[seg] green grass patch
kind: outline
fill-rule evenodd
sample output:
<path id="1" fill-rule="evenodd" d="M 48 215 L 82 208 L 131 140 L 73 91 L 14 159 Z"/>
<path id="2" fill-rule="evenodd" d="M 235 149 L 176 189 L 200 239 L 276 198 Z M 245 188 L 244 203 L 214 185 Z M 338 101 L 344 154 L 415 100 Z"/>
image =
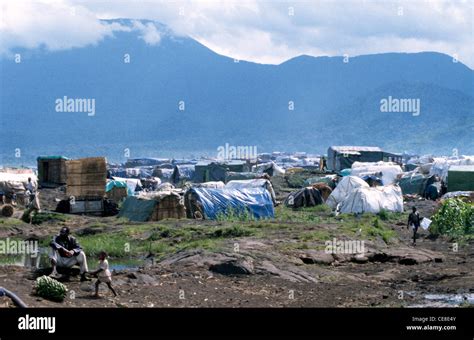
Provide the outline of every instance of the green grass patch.
<path id="1" fill-rule="evenodd" d="M 19 219 L 10 217 L 8 218 L 0 218 L 0 227 L 8 227 L 21 225 L 25 223 L 25 222 Z"/>

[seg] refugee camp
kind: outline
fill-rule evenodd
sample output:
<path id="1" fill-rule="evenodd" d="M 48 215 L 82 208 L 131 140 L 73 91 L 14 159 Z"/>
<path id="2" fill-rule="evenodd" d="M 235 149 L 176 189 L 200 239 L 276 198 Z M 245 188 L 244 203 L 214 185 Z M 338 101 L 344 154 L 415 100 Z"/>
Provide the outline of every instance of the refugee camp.
<path id="1" fill-rule="evenodd" d="M 263 153 L 249 159 L 195 158 L 183 159 L 149 158 L 130 158 L 122 163 L 111 163 L 103 156 L 75 159 L 66 155 L 38 156 L 36 167 L 3 167 L 0 172 L 2 235 L 36 242 L 40 245 L 33 254 L 1 254 L 3 263 L 30 272 L 31 281 L 17 283 L 21 289 L 31 288 L 42 277 L 61 283 L 65 289 L 76 289 L 86 295 L 95 290 L 90 283 L 92 276 L 86 260 L 98 256 L 109 263 L 109 270 L 118 281 L 117 285 L 102 288 L 101 294 L 114 299 L 92 301 L 104 306 L 133 305 L 124 301 L 130 297 L 137 297 L 138 306 L 144 306 L 147 299 L 157 299 L 161 291 L 161 277 L 190 271 L 202 278 L 186 283 L 192 287 L 205 278 L 198 273 L 212 273 L 211 284 L 225 290 L 226 282 L 234 277 L 266 277 L 268 281 L 281 280 L 290 288 L 302 282 L 309 293 L 315 285 L 328 285 L 327 277 L 336 275 L 335 281 L 354 275 L 353 282 L 366 282 L 357 275 L 371 267 L 366 279 L 380 283 L 390 279 L 393 268 L 398 268 L 397 280 L 407 281 L 399 286 L 412 285 L 412 267 L 428 276 L 430 272 L 452 270 L 450 256 L 440 247 L 449 247 L 451 243 L 470 244 L 473 234 L 473 178 L 474 156 L 457 156 L 411 155 L 385 151 L 375 146 L 329 146 L 326 155 L 281 152 Z M 397 298 L 383 288 L 388 296 L 380 301 L 375 297 L 369 299 L 371 305 L 392 306 L 398 303 Z M 369 284 L 361 288 L 361 298 L 344 302 L 349 306 L 366 306 Z M 406 302 L 407 306 L 434 305 L 421 292 Z M 50 306 L 52 302 L 75 306 L 62 292 L 57 300 L 49 298 L 32 304 Z M 249 300 L 249 306 L 259 304 L 260 295 Z M 27 293 L 26 300 L 33 301 L 34 294 Z M 166 290 L 175 289 L 172 284 L 167 284 Z M 324 304 L 334 305 L 327 299 Z M 193 300 L 197 306 L 203 303 Z"/>

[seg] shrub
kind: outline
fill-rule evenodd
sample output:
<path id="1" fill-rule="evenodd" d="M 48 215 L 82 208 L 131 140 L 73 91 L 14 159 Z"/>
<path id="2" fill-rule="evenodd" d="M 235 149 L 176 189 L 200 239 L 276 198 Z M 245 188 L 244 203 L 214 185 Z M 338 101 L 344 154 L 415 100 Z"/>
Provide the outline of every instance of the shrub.
<path id="1" fill-rule="evenodd" d="M 454 238 L 459 238 L 474 233 L 474 208 L 470 203 L 466 203 L 459 199 L 455 198 L 451 198 L 444 201 L 438 211 L 432 218 L 432 224 L 430 227 L 430 231 L 434 234 L 441 234 L 450 236 Z"/>

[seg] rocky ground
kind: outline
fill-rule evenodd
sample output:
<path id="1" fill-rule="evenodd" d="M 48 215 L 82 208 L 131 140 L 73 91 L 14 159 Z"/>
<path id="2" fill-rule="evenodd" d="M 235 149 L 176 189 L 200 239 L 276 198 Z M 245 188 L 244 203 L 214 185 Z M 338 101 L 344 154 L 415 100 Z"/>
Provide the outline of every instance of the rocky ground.
<path id="1" fill-rule="evenodd" d="M 78 216 L 44 222 L 38 226 L 18 222 L 19 211 L 13 218 L 0 220 L 0 238 L 35 238 L 46 244 L 62 225 L 68 225 L 83 244 L 90 259 L 95 253 L 95 244 L 102 242 L 98 247 L 108 247 L 112 262 L 121 256 L 120 250 L 112 247 L 111 243 L 127 237 L 137 250 L 129 255 L 144 259 L 139 268 L 114 270 L 113 281 L 119 296 L 114 298 L 105 286 L 101 288 L 102 298 L 92 298 L 92 282 L 81 283 L 75 275 L 66 284 L 69 290 L 67 298 L 61 303 L 48 301 L 32 294 L 35 277 L 42 274 L 25 267 L 8 265 L 0 266 L 0 285 L 17 293 L 29 306 L 40 307 L 328 307 L 380 307 L 423 306 L 430 302 L 425 299 L 426 294 L 460 294 L 467 297 L 474 293 L 474 251 L 472 242 L 453 245 L 453 241 L 421 231 L 416 247 L 411 245 L 411 234 L 406 228 L 406 213 L 383 219 L 372 216 L 334 216 L 324 209 L 308 209 L 296 212 L 279 206 L 276 220 L 271 222 L 213 221 L 166 221 L 143 223 L 128 223 L 114 217 L 105 218 Z M 325 250 L 325 241 L 335 239 L 364 240 L 364 254 L 328 254 Z M 406 211 L 415 204 L 423 216 L 431 216 L 437 204 L 433 201 L 416 200 L 406 202 Z M 9 302 L 4 297 L 0 305 L 9 306 Z M 149 243 L 149 249 L 137 247 Z M 466 300 L 461 306 L 469 305 Z"/>

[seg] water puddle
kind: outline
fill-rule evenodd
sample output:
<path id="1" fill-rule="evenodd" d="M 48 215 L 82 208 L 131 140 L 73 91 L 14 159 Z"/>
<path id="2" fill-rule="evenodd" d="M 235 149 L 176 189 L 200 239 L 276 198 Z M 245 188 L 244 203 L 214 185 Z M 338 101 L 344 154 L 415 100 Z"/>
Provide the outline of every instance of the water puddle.
<path id="1" fill-rule="evenodd" d="M 463 305 L 474 305 L 474 293 L 467 293 L 465 294 L 427 294 L 423 296 L 423 302 L 418 304 L 409 306 L 410 307 L 457 307 Z"/>

